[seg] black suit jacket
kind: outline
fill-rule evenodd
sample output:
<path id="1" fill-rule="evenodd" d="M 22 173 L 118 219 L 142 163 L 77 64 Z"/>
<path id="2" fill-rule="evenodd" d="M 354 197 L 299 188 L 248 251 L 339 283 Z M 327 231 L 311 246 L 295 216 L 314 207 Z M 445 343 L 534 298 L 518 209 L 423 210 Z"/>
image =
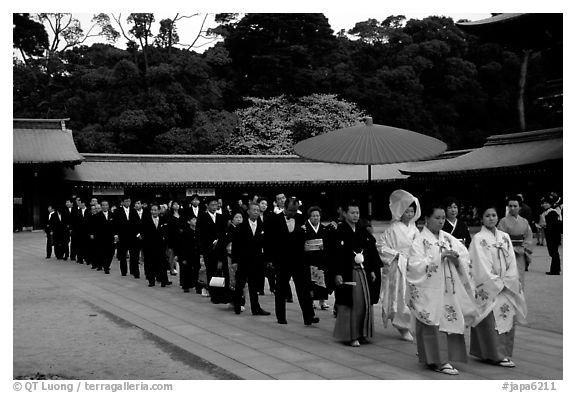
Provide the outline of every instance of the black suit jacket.
<path id="1" fill-rule="evenodd" d="M 62 220 L 63 224 L 68 231 L 72 230 L 74 225 L 74 217 L 76 213 L 77 207 L 73 206 L 70 210 L 66 207 L 62 208 L 61 212 Z"/>
<path id="2" fill-rule="evenodd" d="M 49 212 L 49 215 L 45 229 L 46 234 L 47 233 L 51 233 L 51 231 L 55 238 L 56 237 L 61 236 L 64 228 L 64 225 L 61 219 L 58 215 L 58 211 L 54 211 L 51 215 Z"/>
<path id="3" fill-rule="evenodd" d="M 82 214 L 82 210 L 79 208 L 74 211 L 74 212 L 71 218 L 72 222 L 72 229 L 74 234 L 80 236 L 85 236 L 89 234 L 90 226 L 90 218 L 91 214 L 89 209 L 87 207 L 84 211 L 84 215 Z"/>
<path id="4" fill-rule="evenodd" d="M 226 224 L 227 223 L 224 217 L 220 214 L 216 214 L 216 222 L 213 221 L 208 212 L 204 212 L 199 215 L 197 222 L 197 228 L 200 246 L 200 252 L 203 254 L 216 252 L 215 248 L 212 247 L 215 240 L 221 240 L 224 236 Z"/>
<path id="5" fill-rule="evenodd" d="M 139 233 L 142 237 L 143 225 L 146 220 L 146 219 L 150 217 L 150 213 L 144 210 L 142 210 L 142 218 L 141 218 L 136 210 L 134 210 L 134 214 L 131 218 L 130 224 L 131 226 L 131 231 L 135 239 Z"/>
<path id="6" fill-rule="evenodd" d="M 304 265 L 303 249 L 304 241 L 304 231 L 302 227 L 305 223 L 305 219 L 302 214 L 298 214 L 294 217 L 295 223 L 294 231 L 290 234 L 284 213 L 274 215 L 270 218 L 270 222 L 268 228 L 270 234 L 267 243 L 267 253 L 276 267 L 295 265 Z"/>
<path id="7" fill-rule="evenodd" d="M 96 242 L 103 246 L 107 246 L 114 245 L 114 236 L 117 232 L 116 225 L 116 219 L 114 215 L 109 210 L 108 214 L 108 218 L 107 220 L 103 211 L 96 213 L 92 218 L 92 233 Z"/>
<path id="8" fill-rule="evenodd" d="M 159 216 L 159 222 L 157 227 L 155 226 L 151 215 L 147 215 L 142 222 L 142 231 L 141 235 L 143 240 L 143 247 L 145 254 L 151 252 L 160 255 L 165 251 L 165 245 L 167 230 L 167 221 L 165 217 Z"/>
<path id="9" fill-rule="evenodd" d="M 239 269 L 244 269 L 248 271 L 257 271 L 263 268 L 264 257 L 265 235 L 264 225 L 260 219 L 257 219 L 256 231 L 253 235 L 249 219 L 241 223 L 232 234 L 232 262 L 237 263 Z"/>
<path id="10" fill-rule="evenodd" d="M 135 236 L 133 225 L 134 218 L 138 218 L 138 214 L 136 212 L 134 208 L 129 208 L 129 214 L 127 218 L 123 205 L 115 210 L 116 230 L 121 242 L 122 241 L 132 240 Z"/>

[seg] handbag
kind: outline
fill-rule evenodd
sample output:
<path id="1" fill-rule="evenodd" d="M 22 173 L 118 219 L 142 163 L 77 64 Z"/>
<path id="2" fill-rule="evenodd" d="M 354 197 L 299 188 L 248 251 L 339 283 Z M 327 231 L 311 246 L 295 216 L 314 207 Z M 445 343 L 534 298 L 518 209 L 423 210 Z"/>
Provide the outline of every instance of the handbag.
<path id="1" fill-rule="evenodd" d="M 223 276 L 222 269 L 216 272 L 217 276 L 214 276 L 210 279 L 209 286 L 210 299 L 213 304 L 224 304 L 229 303 L 232 297 L 231 291 L 226 287 L 225 283 L 225 279 Z"/>
<path id="2" fill-rule="evenodd" d="M 209 284 L 210 287 L 223 288 L 225 285 L 225 281 L 224 277 L 212 277 Z"/>

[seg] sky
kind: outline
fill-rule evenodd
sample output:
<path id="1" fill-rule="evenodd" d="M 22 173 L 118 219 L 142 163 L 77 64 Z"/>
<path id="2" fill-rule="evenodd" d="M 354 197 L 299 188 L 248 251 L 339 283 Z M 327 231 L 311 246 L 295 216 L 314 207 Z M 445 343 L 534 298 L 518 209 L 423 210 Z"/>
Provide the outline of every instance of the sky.
<path id="1" fill-rule="evenodd" d="M 407 19 L 421 19 L 433 15 L 450 16 L 455 22 L 461 19 L 476 20 L 490 17 L 490 13 L 473 12 L 469 13 L 445 12 L 420 12 L 410 13 L 392 10 L 388 12 L 381 9 L 364 9 L 360 11 L 347 12 L 336 7 L 329 7 L 319 11 L 325 15 L 335 33 L 343 29 L 347 31 L 352 28 L 358 22 L 365 21 L 371 18 L 381 21 L 391 15 L 404 15 Z M 201 13 L 193 18 L 188 18 L 178 21 L 176 25 L 181 44 L 190 45 L 200 30 L 205 13 Z M 126 31 L 130 28 L 126 22 L 126 18 L 132 10 L 124 12 L 105 11 L 100 10 L 91 12 L 72 12 L 74 18 L 78 19 L 84 31 L 87 32 L 93 24 L 91 20 L 94 14 L 98 12 L 104 12 L 115 16 L 122 15 L 121 20 Z M 171 12 L 162 11 L 158 12 L 152 11 L 155 17 L 155 21 L 152 31 L 155 35 L 158 31 L 159 20 L 169 18 L 174 18 L 177 12 L 181 15 L 193 15 L 197 11 L 189 11 L 182 7 Z M 198 52 L 202 52 L 214 44 L 211 40 L 199 39 L 194 50 Z M 210 13 L 203 28 L 218 26 L 214 21 L 214 13 Z M 125 49 L 126 38 L 120 37 L 115 45 L 120 48 Z M 102 39 L 96 38 L 90 38 L 84 43 L 90 45 L 96 42 L 106 42 Z M 112 21 L 113 26 L 120 31 L 116 22 Z"/>

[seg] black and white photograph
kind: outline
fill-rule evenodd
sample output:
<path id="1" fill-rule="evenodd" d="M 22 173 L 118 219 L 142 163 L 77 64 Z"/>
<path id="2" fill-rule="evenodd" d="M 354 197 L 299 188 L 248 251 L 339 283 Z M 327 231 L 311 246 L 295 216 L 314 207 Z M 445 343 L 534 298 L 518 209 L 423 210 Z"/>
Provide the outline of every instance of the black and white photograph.
<path id="1" fill-rule="evenodd" d="M 565 354 L 563 299 L 564 255 L 563 82 L 565 13 L 555 2 L 545 11 L 502 13 L 463 10 L 441 3 L 423 5 L 362 2 L 338 5 L 325 2 L 274 9 L 261 2 L 209 4 L 123 4 L 120 11 L 108 2 L 77 13 L 74 4 L 25 6 L 26 13 L 12 12 L 13 223 L 11 312 L 12 316 L 12 391 L 189 391 L 194 388 L 237 389 L 236 380 L 301 381 L 292 388 L 317 389 L 306 381 L 384 381 L 382 388 L 519 392 L 531 390 L 563 391 L 571 375 L 563 373 Z M 510 10 L 495 2 L 486 2 L 485 11 Z"/>

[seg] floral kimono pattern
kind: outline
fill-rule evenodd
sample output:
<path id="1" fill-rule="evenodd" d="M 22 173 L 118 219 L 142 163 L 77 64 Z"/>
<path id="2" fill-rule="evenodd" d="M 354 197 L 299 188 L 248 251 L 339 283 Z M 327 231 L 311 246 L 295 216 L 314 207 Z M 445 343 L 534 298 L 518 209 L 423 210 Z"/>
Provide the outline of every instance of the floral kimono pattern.
<path id="1" fill-rule="evenodd" d="M 462 243 L 451 235 L 441 230 L 438 239 L 426 226 L 413 242 L 409 255 L 406 274 L 408 284 L 407 303 L 413 314 L 419 321 L 427 325 L 438 326 L 440 331 L 453 334 L 464 334 L 466 326 L 476 321 L 478 313 L 474 298 L 473 285 L 470 272 L 470 262 L 468 252 Z M 453 263 L 441 258 L 441 253 L 445 250 L 455 250 L 459 255 L 459 268 L 455 267 Z"/>
<path id="2" fill-rule="evenodd" d="M 419 232 L 416 226 L 412 221 L 409 226 L 398 221 L 394 221 L 381 236 L 378 247 L 381 258 L 386 268 L 383 270 L 388 272 L 383 275 L 380 297 L 382 302 L 382 317 L 386 328 L 388 319 L 393 320 L 393 325 L 400 328 L 410 328 L 410 311 L 405 302 L 406 290 L 406 270 L 409 250 L 415 238 L 418 236 Z"/>
<path id="3" fill-rule="evenodd" d="M 493 310 L 496 328 L 499 334 L 506 333 L 512 329 L 515 317 L 518 322 L 525 322 L 527 311 L 526 303 L 516 263 L 514 248 L 508 234 L 497 229 L 495 235 L 483 226 L 481 231 L 474 236 L 469 249 L 473 275 L 476 283 L 476 302 L 481 316 L 475 324 L 479 323 Z"/>

